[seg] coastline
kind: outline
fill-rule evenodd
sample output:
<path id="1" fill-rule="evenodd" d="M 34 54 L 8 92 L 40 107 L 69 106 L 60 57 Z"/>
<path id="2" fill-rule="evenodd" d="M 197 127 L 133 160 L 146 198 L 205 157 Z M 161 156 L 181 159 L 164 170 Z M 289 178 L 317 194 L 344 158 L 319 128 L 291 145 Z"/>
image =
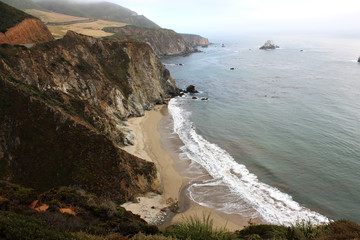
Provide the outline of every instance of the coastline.
<path id="1" fill-rule="evenodd" d="M 150 223 L 160 224 L 160 226 L 167 226 L 183 220 L 187 218 L 196 216 L 201 218 L 210 214 L 216 228 L 225 228 L 230 231 L 240 230 L 247 225 L 250 219 L 237 215 L 226 214 L 213 209 L 202 206 L 192 201 L 187 195 L 186 190 L 190 183 L 190 179 L 183 176 L 183 174 L 186 170 L 186 163 L 180 161 L 179 157 L 181 141 L 170 129 L 171 119 L 168 112 L 167 105 L 161 105 L 155 107 L 152 111 L 147 111 L 143 117 L 131 118 L 126 123 L 135 136 L 134 145 L 124 147 L 123 149 L 134 155 L 155 163 L 158 170 L 158 175 L 160 182 L 159 193 L 150 193 L 145 196 L 138 196 L 136 202 L 130 202 L 123 205 L 126 209 L 140 215 L 142 218 Z M 176 213 L 169 210 L 171 206 L 178 208 Z"/>

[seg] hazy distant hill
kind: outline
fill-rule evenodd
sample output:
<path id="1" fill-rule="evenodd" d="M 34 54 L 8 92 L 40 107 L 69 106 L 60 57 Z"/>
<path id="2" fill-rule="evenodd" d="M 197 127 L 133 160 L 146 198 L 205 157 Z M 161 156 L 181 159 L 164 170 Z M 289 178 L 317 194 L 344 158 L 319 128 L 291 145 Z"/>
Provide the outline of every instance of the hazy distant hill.
<path id="1" fill-rule="evenodd" d="M 24 10 L 27 9 L 31 9 L 46 10 L 40 6 L 36 3 L 31 0 L 0 0 L 3 2 L 9 5 L 18 9 Z"/>
<path id="2" fill-rule="evenodd" d="M 67 1 L 45 0 L 37 0 L 36 3 L 42 7 L 51 11 L 55 12 L 74 16 L 101 19 L 110 21 L 114 21 L 132 24 L 133 25 L 151 28 L 161 28 L 156 24 L 144 16 L 139 15 L 135 12 L 123 7 L 116 4 L 111 3 L 107 2 L 91 3 L 72 3 Z"/>

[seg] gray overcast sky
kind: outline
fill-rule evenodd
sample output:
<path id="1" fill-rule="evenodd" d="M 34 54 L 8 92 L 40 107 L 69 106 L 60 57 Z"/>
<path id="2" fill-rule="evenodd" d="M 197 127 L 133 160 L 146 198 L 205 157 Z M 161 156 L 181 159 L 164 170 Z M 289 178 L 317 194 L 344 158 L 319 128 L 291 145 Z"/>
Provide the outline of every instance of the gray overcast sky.
<path id="1" fill-rule="evenodd" d="M 116 3 L 144 15 L 164 28 L 174 29 L 178 32 L 184 32 L 206 34 L 213 32 L 220 32 L 236 31 L 240 33 L 248 31 L 280 31 L 284 30 L 315 31 L 321 31 L 360 32 L 360 0 L 249 0 L 107 0 L 107 1 Z"/>

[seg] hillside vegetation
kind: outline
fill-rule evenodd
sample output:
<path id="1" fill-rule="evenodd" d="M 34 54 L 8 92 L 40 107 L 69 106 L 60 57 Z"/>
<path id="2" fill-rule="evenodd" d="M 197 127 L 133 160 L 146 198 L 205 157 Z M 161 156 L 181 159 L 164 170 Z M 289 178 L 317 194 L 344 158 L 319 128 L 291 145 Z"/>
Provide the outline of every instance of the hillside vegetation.
<path id="1" fill-rule="evenodd" d="M 31 0 L 0 0 L 3 2 L 18 9 L 23 10 L 30 9 L 47 10 L 40 6 L 35 2 Z"/>
<path id="2" fill-rule="evenodd" d="M 46 9 L 51 11 L 68 15 L 80 17 L 100 19 L 110 21 L 121 22 L 143 27 L 154 28 L 160 28 L 159 26 L 145 17 L 119 5 L 107 2 L 81 3 L 76 3 L 65 1 L 45 0 L 41 0 L 36 3 Z"/>
<path id="3" fill-rule="evenodd" d="M 23 21 L 24 19 L 29 18 L 34 18 L 34 17 L 11 6 L 4 3 L 0 1 L 0 32 L 4 33 L 10 28 Z"/>
<path id="4" fill-rule="evenodd" d="M 97 20 L 88 18 L 72 16 L 53 12 L 47 11 L 43 11 L 34 9 L 30 9 L 25 11 L 26 12 L 40 19 L 47 24 L 47 26 L 53 35 L 57 38 L 61 38 L 65 35 L 68 30 L 70 30 L 86 35 L 99 38 L 100 37 L 110 36 L 114 34 L 112 33 L 106 32 L 101 29 L 108 27 L 122 27 L 126 25 L 126 23 L 102 20 Z"/>

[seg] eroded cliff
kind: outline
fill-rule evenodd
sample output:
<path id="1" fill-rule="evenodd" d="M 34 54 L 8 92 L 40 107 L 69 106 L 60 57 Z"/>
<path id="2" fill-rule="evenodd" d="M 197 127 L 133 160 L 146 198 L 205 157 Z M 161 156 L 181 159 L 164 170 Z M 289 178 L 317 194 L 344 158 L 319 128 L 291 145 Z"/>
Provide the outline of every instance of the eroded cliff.
<path id="1" fill-rule="evenodd" d="M 17 44 L 27 44 L 43 42 L 51 41 L 55 40 L 51 33 L 48 29 L 40 20 L 33 18 L 27 18 L 22 21 L 14 26 L 6 30 L 6 32 L 0 32 L 0 44 L 6 43 L 14 45 Z"/>
<path id="2" fill-rule="evenodd" d="M 208 46 L 210 43 L 208 39 L 203 37 L 199 35 L 191 34 L 180 34 L 185 40 L 185 41 L 189 42 L 192 46 Z"/>
<path id="3" fill-rule="evenodd" d="M 25 44 L 43 42 L 50 41 L 54 40 L 53 36 L 45 25 L 41 21 L 26 13 L 19 10 L 0 1 L 0 44 L 4 43 L 13 44 Z"/>
<path id="4" fill-rule="evenodd" d="M 106 42 L 69 31 L 64 38 L 56 41 L 38 44 L 30 49 L 5 45 L 0 46 L 0 94 L 1 99 L 0 112 L 0 170 L 2 178 L 28 186 L 43 190 L 57 186 L 78 185 L 88 191 L 123 201 L 127 200 L 139 193 L 157 190 L 158 184 L 157 174 L 154 164 L 146 162 L 123 151 L 118 146 L 128 144 L 131 138 L 123 122 L 127 117 L 143 115 L 145 110 L 150 109 L 156 104 L 165 103 L 168 98 L 177 94 L 178 90 L 169 72 L 162 64 L 150 47 L 143 43 L 128 43 Z"/>
<path id="5" fill-rule="evenodd" d="M 115 33 L 113 36 L 107 37 L 104 39 L 113 40 L 127 41 L 131 40 L 140 41 L 147 43 L 151 46 L 158 56 L 170 56 L 186 54 L 192 53 L 197 51 L 196 46 L 201 45 L 195 40 L 188 41 L 181 35 L 172 30 L 164 29 L 154 29 L 144 28 L 132 26 L 126 26 L 124 27 L 109 27 L 102 29 L 105 31 Z"/>

